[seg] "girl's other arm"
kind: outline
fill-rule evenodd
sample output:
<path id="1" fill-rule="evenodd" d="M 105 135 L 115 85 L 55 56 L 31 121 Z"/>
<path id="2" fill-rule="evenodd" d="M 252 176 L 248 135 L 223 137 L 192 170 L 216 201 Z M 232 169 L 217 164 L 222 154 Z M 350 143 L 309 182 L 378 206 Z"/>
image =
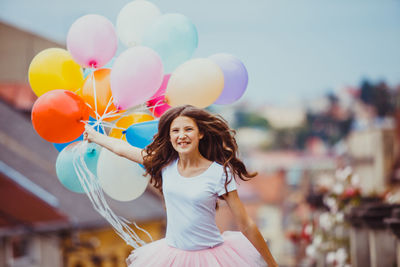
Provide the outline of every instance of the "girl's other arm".
<path id="1" fill-rule="evenodd" d="M 236 190 L 235 190 L 223 195 L 238 225 L 240 230 L 254 246 L 259 252 L 265 261 L 269 266 L 274 267 L 278 266 L 271 253 L 264 239 L 259 231 L 257 226 L 254 222 L 248 215 L 238 195 Z"/>

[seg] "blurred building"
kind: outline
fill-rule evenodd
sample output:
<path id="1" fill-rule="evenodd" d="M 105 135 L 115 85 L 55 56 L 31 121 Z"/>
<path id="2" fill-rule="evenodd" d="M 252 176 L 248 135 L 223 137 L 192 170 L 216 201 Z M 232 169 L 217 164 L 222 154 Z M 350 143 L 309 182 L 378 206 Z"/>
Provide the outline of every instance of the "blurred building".
<path id="1" fill-rule="evenodd" d="M 399 154 L 398 149 L 399 144 L 396 135 L 395 128 L 367 128 L 365 129 L 352 132 L 347 139 L 348 153 L 351 158 L 352 165 L 359 176 L 361 180 L 360 183 L 363 195 L 381 195 L 387 189 L 391 181 L 390 180 L 393 173 L 393 169 Z"/>
<path id="2" fill-rule="evenodd" d="M 52 144 L 39 137 L 33 129 L 30 119 L 30 110 L 36 98 L 29 86 L 27 76 L 30 62 L 37 53 L 46 48 L 64 46 L 0 22 L 0 183 L 0 266 L 30 266 L 34 267 L 81 266 L 125 266 L 125 259 L 131 249 L 112 230 L 106 220 L 95 211 L 86 195 L 74 193 L 64 188 L 57 178 L 55 170 L 55 164 L 58 153 Z M 107 198 L 108 203 L 115 213 L 131 221 L 135 221 L 156 239 L 160 238 L 164 232 L 164 210 L 159 197 L 151 191 L 146 191 L 139 199 L 129 202 L 120 202 Z M 148 241 L 145 236 L 137 231 L 144 240 Z"/>

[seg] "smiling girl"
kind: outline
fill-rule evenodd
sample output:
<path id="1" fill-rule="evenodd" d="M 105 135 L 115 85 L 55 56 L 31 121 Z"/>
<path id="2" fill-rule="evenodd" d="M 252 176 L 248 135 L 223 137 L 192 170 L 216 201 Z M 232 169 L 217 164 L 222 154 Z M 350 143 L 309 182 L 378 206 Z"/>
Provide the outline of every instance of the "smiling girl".
<path id="1" fill-rule="evenodd" d="M 234 133 L 223 119 L 201 109 L 189 105 L 169 109 L 160 119 L 157 133 L 154 137 L 154 141 L 143 150 L 132 146 L 123 141 L 105 136 L 87 126 L 84 136 L 85 140 L 96 143 L 123 157 L 144 165 L 146 171 L 151 177 L 151 183 L 163 193 L 167 214 L 167 229 L 165 238 L 148 244 L 133 251 L 127 260 L 129 267 L 140 266 L 213 266 L 231 266 L 235 267 L 250 266 L 277 266 L 277 265 L 256 225 L 248 215 L 237 193 L 235 179 L 248 180 L 257 174 L 248 172 L 244 164 L 237 156 L 237 146 Z M 225 232 L 221 234 L 215 223 L 216 204 L 218 198 L 224 199 L 232 212 L 241 232 Z"/>

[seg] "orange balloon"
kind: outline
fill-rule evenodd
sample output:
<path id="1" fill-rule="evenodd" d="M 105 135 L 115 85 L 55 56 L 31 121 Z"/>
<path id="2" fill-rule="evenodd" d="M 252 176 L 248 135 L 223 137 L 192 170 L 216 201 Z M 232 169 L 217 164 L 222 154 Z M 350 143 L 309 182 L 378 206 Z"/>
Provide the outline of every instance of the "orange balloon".
<path id="1" fill-rule="evenodd" d="M 137 123 L 154 120 L 154 117 L 148 114 L 144 113 L 134 113 L 120 119 L 115 125 L 117 127 L 121 128 L 126 129 L 132 125 Z M 123 134 L 121 129 L 113 128 L 110 132 L 109 136 L 116 138 L 125 140 L 126 142 L 126 138 Z"/>
<path id="2" fill-rule="evenodd" d="M 79 137 L 83 133 L 85 125 L 84 121 L 89 121 L 89 109 L 81 97 L 70 91 L 57 89 L 48 92 L 40 96 L 33 105 L 31 117 L 33 126 L 36 131 L 41 137 L 50 142 L 57 143 L 64 143 L 72 141 Z"/>
<path id="3" fill-rule="evenodd" d="M 90 114 L 93 118 L 97 118 L 95 112 L 97 109 L 97 113 L 101 116 L 107 113 L 117 111 L 117 109 L 113 103 L 109 103 L 112 96 L 110 85 L 110 75 L 111 69 L 104 68 L 96 70 L 93 74 L 87 76 L 84 82 L 81 95 L 85 102 L 89 104 L 91 108 Z M 120 116 L 114 116 L 106 119 L 107 121 L 114 120 Z M 95 99 L 97 99 L 97 103 L 95 103 Z M 95 83 L 93 85 L 93 78 Z"/>

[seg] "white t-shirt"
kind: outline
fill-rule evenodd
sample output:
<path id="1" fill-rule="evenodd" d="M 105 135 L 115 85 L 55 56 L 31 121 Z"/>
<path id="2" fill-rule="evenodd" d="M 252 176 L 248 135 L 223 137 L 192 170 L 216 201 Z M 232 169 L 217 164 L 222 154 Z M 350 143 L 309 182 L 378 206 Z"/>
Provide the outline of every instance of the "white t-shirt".
<path id="1" fill-rule="evenodd" d="M 226 193 L 225 186 L 225 173 L 222 165 L 213 162 L 207 170 L 196 176 L 188 178 L 184 177 L 179 174 L 176 160 L 162 170 L 162 185 L 167 214 L 167 223 L 166 240 L 168 245 L 185 250 L 198 250 L 213 247 L 222 243 L 223 241 L 221 234 L 215 223 L 216 203 L 218 197 Z M 228 192 L 236 190 L 236 182 L 231 176 L 231 181 L 227 186 Z"/>

